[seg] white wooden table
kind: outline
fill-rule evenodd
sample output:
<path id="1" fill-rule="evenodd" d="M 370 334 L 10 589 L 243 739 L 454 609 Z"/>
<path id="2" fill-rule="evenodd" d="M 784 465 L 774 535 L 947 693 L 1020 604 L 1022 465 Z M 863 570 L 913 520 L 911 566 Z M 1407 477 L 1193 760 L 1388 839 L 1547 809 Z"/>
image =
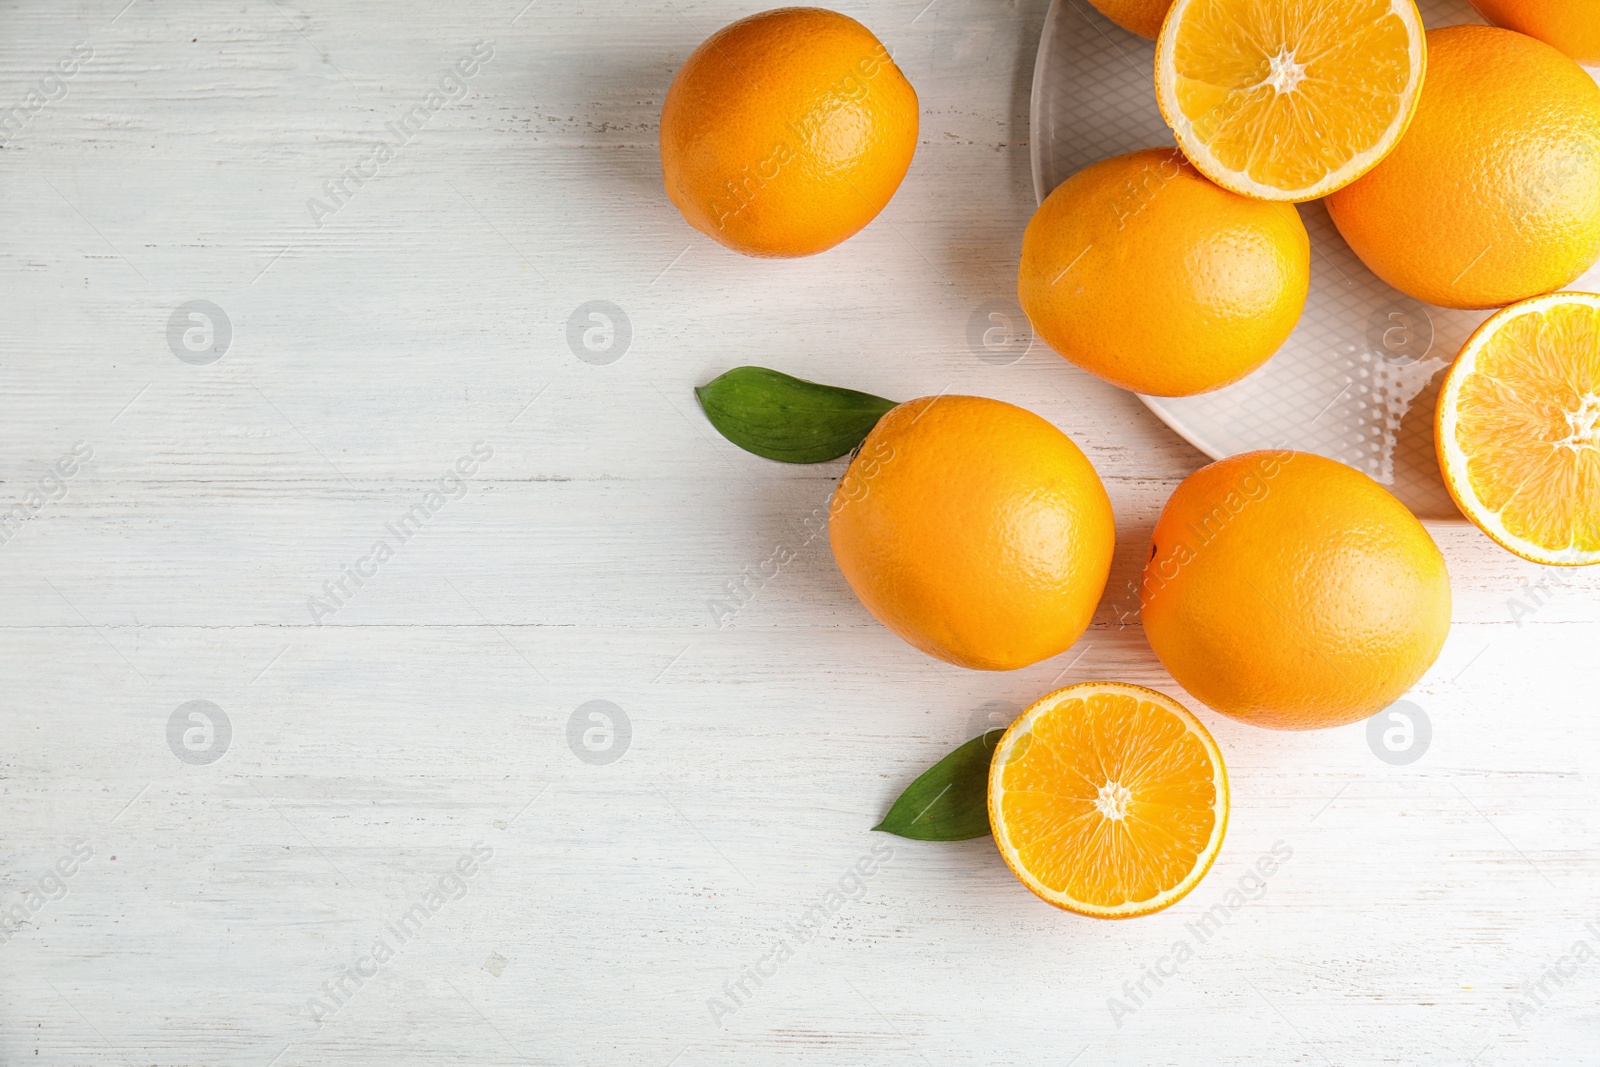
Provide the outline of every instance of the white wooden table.
<path id="1" fill-rule="evenodd" d="M 757 262 L 724 251 L 688 228 L 661 193 L 656 138 L 660 102 L 676 66 L 707 33 L 754 7 L 712 0 L 600 5 L 571 2 L 13 0 L 0 7 L 0 106 L 16 106 L 0 158 L 0 479 L 17 518 L 0 550 L 4 735 L 0 750 L 0 1064 L 310 1065 L 315 1064 L 1569 1064 L 1594 1061 L 1600 960 L 1565 956 L 1580 939 L 1600 949 L 1600 775 L 1595 774 L 1600 572 L 1546 576 L 1462 525 L 1434 524 L 1456 587 L 1456 623 L 1440 661 L 1410 697 L 1433 724 L 1423 757 L 1400 767 L 1377 758 L 1362 726 L 1302 736 L 1252 730 L 1205 711 L 1230 761 L 1235 805 L 1223 857 L 1193 896 L 1158 917 L 1108 924 L 1056 912 L 1021 889 L 987 841 L 924 845 L 868 832 L 901 788 L 945 751 L 1059 683 L 1109 676 L 1178 692 L 1142 640 L 1131 584 L 1164 497 L 1204 460 L 1139 405 L 1037 346 L 1014 364 L 980 358 L 967 339 L 973 314 L 1012 295 L 1021 231 L 1034 206 L 1026 142 L 1028 85 L 1044 5 L 949 0 L 843 4 L 887 42 L 922 98 L 921 147 L 885 216 L 847 244 L 807 261 Z M 1119 557 L 1094 629 L 1063 657 L 1008 675 L 965 672 L 926 660 L 867 616 L 806 524 L 842 468 L 770 465 L 718 439 L 697 410 L 690 387 L 746 362 L 902 399 L 947 390 L 1001 397 L 1044 413 L 1081 443 L 1106 480 L 1119 518 Z M 600 355 L 569 344 L 568 318 L 591 300 L 622 308 L 631 334 Z M 1293 855 L 1259 888 L 1247 872 L 1276 842 Z M 406 137 L 390 129 L 437 91 L 438 109 Z M 578 708 L 598 699 L 616 707 L 610 734 Z M 781 545 L 796 554 L 774 577 L 750 579 Z"/>

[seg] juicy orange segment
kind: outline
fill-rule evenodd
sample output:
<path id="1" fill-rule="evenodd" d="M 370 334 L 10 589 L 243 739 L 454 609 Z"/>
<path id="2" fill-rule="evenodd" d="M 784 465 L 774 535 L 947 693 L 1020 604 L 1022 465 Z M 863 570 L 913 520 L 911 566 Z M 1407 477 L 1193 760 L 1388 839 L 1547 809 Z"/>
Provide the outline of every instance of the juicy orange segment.
<path id="1" fill-rule="evenodd" d="M 1464 346 L 1441 387 L 1436 425 L 1436 443 L 1446 483 L 1462 512 L 1502 546 L 1529 560 L 1545 564 L 1584 565 L 1600 562 L 1600 294 L 1559 292 L 1512 304 L 1485 321 Z"/>
<path id="2" fill-rule="evenodd" d="M 1183 152 L 1209 179 L 1233 191 L 1265 199 L 1302 201 L 1321 197 L 1355 180 L 1378 163 L 1400 139 L 1415 108 L 1425 66 L 1424 30 L 1412 0 L 1174 0 L 1157 42 L 1156 85 L 1159 105 Z"/>
<path id="3" fill-rule="evenodd" d="M 1228 786 L 1222 757 L 1206 728 L 1179 703 L 1155 691 L 1124 683 L 1092 682 L 1067 687 L 1038 700 L 1013 723 L 997 746 L 990 769 L 989 808 L 994 838 L 1006 863 L 1031 891 L 1057 907 L 1095 917 L 1120 918 L 1147 914 L 1169 906 L 1188 893 L 1210 867 L 1220 848 L 1228 817 Z"/>

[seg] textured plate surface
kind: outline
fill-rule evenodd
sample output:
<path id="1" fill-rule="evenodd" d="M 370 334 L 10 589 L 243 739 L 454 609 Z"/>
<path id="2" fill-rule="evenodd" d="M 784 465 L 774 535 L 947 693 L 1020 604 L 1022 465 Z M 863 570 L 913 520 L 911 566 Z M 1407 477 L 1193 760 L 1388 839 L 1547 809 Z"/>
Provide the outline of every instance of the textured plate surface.
<path id="1" fill-rule="evenodd" d="M 1233 386 L 1194 398 L 1140 398 L 1173 429 L 1214 459 L 1264 447 L 1286 447 L 1318 453 L 1350 464 L 1379 480 L 1422 517 L 1460 519 L 1440 477 L 1432 441 L 1432 418 L 1442 372 L 1488 312 L 1464 312 L 1427 305 L 1401 294 L 1374 276 L 1345 244 L 1319 200 L 1299 206 L 1313 246 L 1312 279 L 1304 316 L 1282 349 L 1261 369 Z M 1146 147 L 1175 144 L 1157 108 L 1153 84 L 1154 43 L 1118 28 L 1084 0 L 1054 0 L 1043 30 L 1032 93 L 1031 146 L 1035 192 L 1040 201 L 1068 175 L 1097 160 Z M 1428 28 L 1483 20 L 1465 0 L 1421 0 L 1419 7 Z M 1592 269 L 1570 288 L 1600 291 L 1600 269 Z"/>

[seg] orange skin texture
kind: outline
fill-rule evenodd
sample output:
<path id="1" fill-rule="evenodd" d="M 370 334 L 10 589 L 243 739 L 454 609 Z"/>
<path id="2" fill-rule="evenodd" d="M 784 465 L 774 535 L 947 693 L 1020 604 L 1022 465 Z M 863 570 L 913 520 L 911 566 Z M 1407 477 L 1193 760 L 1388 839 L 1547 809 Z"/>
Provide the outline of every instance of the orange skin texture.
<path id="1" fill-rule="evenodd" d="M 740 19 L 712 35 L 684 61 L 667 94 L 661 115 L 661 158 L 667 194 L 691 225 L 731 249 L 755 257 L 792 257 L 814 254 L 838 244 L 865 227 L 888 203 L 907 171 L 916 147 L 919 111 L 916 93 L 876 37 L 852 17 L 818 8 L 782 8 Z"/>
<path id="2" fill-rule="evenodd" d="M 1416 683 L 1436 659 L 1450 628 L 1451 590 L 1443 556 L 1421 523 L 1380 484 L 1350 467 L 1310 453 L 1269 450 L 1246 453 L 1203 467 L 1178 486 L 1158 520 L 1141 587 L 1142 622 L 1149 644 L 1177 682 L 1213 709 L 1249 724 L 1278 729 L 1319 729 L 1360 721 L 1393 703 Z"/>
<path id="3" fill-rule="evenodd" d="M 1473 4 L 1484 17 L 1500 26 L 1535 37 L 1558 49 L 1579 63 L 1589 66 L 1600 66 L 1600 11 L 1595 8 L 1592 0 L 1472 0 Z"/>
<path id="4" fill-rule="evenodd" d="M 1171 0 L 1091 0 L 1095 8 L 1119 26 L 1131 32 L 1153 40 L 1158 36 L 1165 17 L 1171 6 Z"/>
<path id="5" fill-rule="evenodd" d="M 1369 173 L 1325 199 L 1329 213 L 1348 244 L 1375 274 L 1401 291 L 1430 304 L 1465 309 L 1496 307 L 1567 286 L 1600 257 L 1600 88 L 1576 63 L 1546 43 L 1507 29 L 1461 25 L 1428 31 L 1428 72 L 1412 122 L 1396 148 Z"/>
<path id="6" fill-rule="evenodd" d="M 1067 650 L 1088 627 L 1107 580 L 1116 535 L 1111 505 L 1098 475 L 1075 443 L 1047 420 L 1016 406 L 983 397 L 942 396 L 910 401 L 889 411 L 868 436 L 835 491 L 829 525 L 830 542 L 840 570 L 864 606 L 895 633 L 926 654 L 965 668 L 1015 670 Z"/>
<path id="7" fill-rule="evenodd" d="M 1217 389 L 1240 379 L 1269 359 L 1292 331 L 1302 312 L 1309 286 L 1310 242 L 1294 205 L 1253 199 L 1222 189 L 1198 173 L 1175 149 L 1149 149 L 1097 162 L 1069 177 L 1040 206 L 1025 231 L 1018 283 L 1019 302 L 1037 333 L 1070 362 L 1122 388 L 1160 396 L 1185 396 Z"/>

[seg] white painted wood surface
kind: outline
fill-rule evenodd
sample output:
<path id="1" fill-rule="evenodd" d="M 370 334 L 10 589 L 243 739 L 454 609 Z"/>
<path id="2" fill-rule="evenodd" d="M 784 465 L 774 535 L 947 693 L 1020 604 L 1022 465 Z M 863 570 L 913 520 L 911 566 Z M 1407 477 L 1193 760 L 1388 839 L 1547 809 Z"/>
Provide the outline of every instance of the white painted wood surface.
<path id="1" fill-rule="evenodd" d="M 979 360 L 965 338 L 975 308 L 1010 297 L 1022 229 L 1031 212 L 1026 99 L 1044 0 L 846 3 L 889 45 L 923 101 L 921 147 L 884 218 L 841 247 L 803 262 L 763 263 L 731 255 L 687 228 L 660 191 L 656 144 L 658 107 L 676 65 L 709 31 L 754 8 L 715 0 L 636 5 L 514 0 L 185 3 L 70 0 L 0 5 L 0 106 L 24 106 L 1 152 L 0 490 L 21 502 L 79 441 L 93 456 L 0 547 L 4 737 L 0 749 L 0 909 L 24 908 L 0 949 L 0 1064 L 458 1064 L 1575 1064 L 1595 1058 L 1600 962 L 1562 958 L 1580 938 L 1600 948 L 1600 779 L 1594 773 L 1600 573 L 1528 594 L 1544 576 L 1461 524 L 1434 524 L 1456 586 L 1456 624 L 1440 662 L 1411 696 L 1434 726 L 1424 758 L 1397 768 L 1375 758 L 1361 726 L 1306 736 L 1259 732 L 1203 711 L 1231 762 L 1235 810 L 1222 859 L 1192 897 L 1157 917 L 1110 925 L 1055 912 L 1022 890 L 986 841 L 924 846 L 868 832 L 901 787 L 950 747 L 1059 682 L 1109 676 L 1177 691 L 1143 642 L 1129 586 L 1161 502 L 1202 459 L 1136 402 L 1037 348 L 1009 367 Z M 841 469 L 766 464 L 717 439 L 696 410 L 690 387 L 749 361 L 902 399 L 945 390 L 998 396 L 1040 411 L 1080 441 L 1106 480 L 1119 517 L 1119 561 L 1095 627 L 1072 652 L 1013 675 L 968 673 L 921 658 L 865 615 L 804 523 Z M 322 626 L 307 606 L 479 442 L 493 457 Z M 306 202 L 375 147 L 480 40 L 494 49 L 466 86 L 317 228 Z M 592 299 L 625 309 L 632 343 L 608 366 L 579 361 L 566 343 L 568 316 Z M 220 361 L 192 366 L 168 346 L 173 309 L 200 298 L 224 309 L 233 337 Z M 568 718 L 588 700 L 611 700 L 632 722 L 623 757 L 594 766 L 568 747 Z M 169 717 L 191 699 L 223 708 L 233 733 L 220 760 L 182 762 L 168 743 Z M 1294 856 L 1204 942 L 1188 931 L 1278 841 Z M 388 929 L 477 846 L 492 853 L 406 942 Z M 721 627 L 709 604 L 785 542 L 798 556 Z M 795 949 L 731 1015 L 707 1008 L 788 936 Z M 806 936 L 795 925 L 865 856 L 873 876 Z M 350 966 L 372 972 L 318 1023 L 309 1002 Z M 1120 1019 L 1107 1006 L 1157 963 L 1172 973 Z M 28 95 L 80 42 L 93 52 L 33 110 Z M 1516 1014 L 1511 1001 L 1559 962 L 1563 976 Z"/>

